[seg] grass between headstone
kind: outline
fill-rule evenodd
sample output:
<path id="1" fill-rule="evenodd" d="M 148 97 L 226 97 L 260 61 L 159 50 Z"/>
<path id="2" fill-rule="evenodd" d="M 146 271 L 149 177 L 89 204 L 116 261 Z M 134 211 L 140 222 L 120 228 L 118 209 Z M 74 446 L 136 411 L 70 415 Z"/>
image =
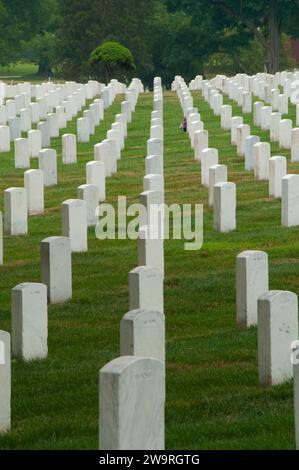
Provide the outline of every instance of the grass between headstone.
<path id="1" fill-rule="evenodd" d="M 228 165 L 228 180 L 237 183 L 237 231 L 227 234 L 214 233 L 212 211 L 208 206 L 208 190 L 200 185 L 200 166 L 194 159 L 187 135 L 178 130 L 182 117 L 179 103 L 175 93 L 165 93 L 164 112 L 165 146 L 165 197 L 167 203 L 204 203 L 204 246 L 200 252 L 184 252 L 184 241 L 165 241 L 166 276 L 165 285 L 165 306 L 167 337 L 167 384 L 166 445 L 168 449 L 294 449 L 294 437 L 292 383 L 263 390 L 258 384 L 257 351 L 257 328 L 240 331 L 236 325 L 235 290 L 235 266 L 237 254 L 246 249 L 265 250 L 269 255 L 271 289 L 284 289 L 299 293 L 299 260 L 297 255 L 299 247 L 299 228 L 283 229 L 280 222 L 280 202 L 268 199 L 268 183 L 253 181 L 253 174 L 244 171 L 244 160 L 237 156 L 236 147 L 230 146 L 230 134 L 221 130 L 220 119 L 214 116 L 198 93 L 193 96 L 210 135 L 210 146 L 219 148 L 219 162 Z M 89 230 L 89 253 L 73 255 L 73 301 L 49 307 L 49 356 L 47 360 L 25 364 L 19 361 L 13 361 L 12 432 L 0 438 L 0 449 L 96 449 L 98 445 L 98 370 L 119 355 L 119 338 L 120 320 L 128 310 L 128 272 L 137 265 L 137 241 L 100 241 L 95 238 L 94 229 Z M 0 328 L 10 331 L 10 290 L 20 282 L 40 280 L 40 241 L 49 236 L 62 234 L 60 204 L 66 199 L 76 197 L 77 186 L 85 183 L 85 164 L 93 158 L 93 145 L 103 139 L 120 108 L 121 96 L 106 113 L 104 121 L 97 130 L 90 143 L 78 145 L 78 165 L 61 164 L 61 139 L 52 140 L 52 147 L 58 150 L 59 186 L 46 189 L 46 210 L 44 216 L 29 218 L 29 236 L 19 238 L 5 237 L 5 266 L 0 268 Z M 144 173 L 144 164 L 152 107 L 152 94 L 140 95 L 117 174 L 107 181 L 107 202 L 116 203 L 118 195 L 127 195 L 129 203 L 139 201 Z M 12 186 L 23 186 L 23 171 L 14 169 L 13 152 L 0 155 L 0 191 Z M 256 133 L 269 141 L 269 134 L 252 128 L 252 133 Z M 63 132 L 76 132 L 76 119 Z M 289 156 L 289 152 L 280 152 L 274 144 L 272 154 Z M 298 172 L 298 164 L 289 164 L 288 172 Z M 252 115 L 244 118 L 252 126 Z M 240 109 L 233 105 L 235 115 L 240 114 Z M 37 167 L 37 159 L 31 167 Z M 3 197 L 0 206 L 3 211 Z"/>

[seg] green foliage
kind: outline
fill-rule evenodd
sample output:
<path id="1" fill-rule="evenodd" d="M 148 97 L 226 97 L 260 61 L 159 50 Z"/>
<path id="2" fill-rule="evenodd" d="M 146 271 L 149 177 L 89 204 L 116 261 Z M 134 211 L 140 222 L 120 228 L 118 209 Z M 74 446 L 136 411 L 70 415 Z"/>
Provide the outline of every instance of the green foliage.
<path id="1" fill-rule="evenodd" d="M 105 60 L 89 62 L 91 51 L 95 51 L 100 43 L 120 43 L 133 54 L 136 69 L 134 73 L 150 86 L 155 75 L 162 76 L 164 83 L 170 85 L 174 75 L 181 73 L 188 81 L 198 73 L 210 73 L 223 67 L 222 72 L 234 73 L 240 71 L 251 73 L 267 70 L 273 74 L 278 68 L 292 65 L 286 37 L 299 37 L 299 0 L 213 0 L 84 0 L 35 0 L 0 0 L 0 65 L 29 60 L 38 64 L 40 73 L 48 76 L 53 70 L 65 79 L 86 80 L 92 76 L 105 81 L 114 74 L 124 80 L 124 68 Z M 131 79 L 132 71 L 129 59 L 126 79 Z"/>
<path id="2" fill-rule="evenodd" d="M 49 32 L 45 32 L 36 36 L 24 46 L 24 51 L 21 56 L 26 59 L 39 66 L 38 75 L 48 77 L 48 76 L 52 75 L 52 70 L 56 63 L 55 62 L 56 38 L 54 33 Z"/>
<path id="3" fill-rule="evenodd" d="M 102 45 L 97 47 L 91 54 L 90 59 L 90 64 L 97 69 L 97 65 L 102 65 L 106 71 L 107 79 L 110 80 L 118 69 L 125 70 L 131 70 L 136 68 L 133 56 L 130 50 L 122 45 L 114 41 L 110 41 L 102 44 Z"/>
<path id="4" fill-rule="evenodd" d="M 255 40 L 258 44 L 258 48 L 263 48 L 264 58 L 264 64 L 270 73 L 274 72 L 278 69 L 281 56 L 281 33 L 285 32 L 295 37 L 299 36 L 298 24 L 299 16 L 299 0 L 248 0 L 245 2 L 241 0 L 168 0 L 168 5 L 171 11 L 182 10 L 188 14 L 192 15 L 193 21 L 203 29 L 212 26 L 213 35 L 217 35 L 220 40 L 215 45 L 213 53 L 220 52 L 236 55 L 239 42 L 242 47 L 250 46 L 249 42 Z M 226 30 L 234 31 L 238 33 L 235 37 L 231 47 L 225 43 Z"/>
<path id="5" fill-rule="evenodd" d="M 0 50 L 1 48 L 0 61 L 0 65 L 7 65 L 16 61 L 19 57 L 22 41 L 27 40 L 34 36 L 37 32 L 39 27 L 39 12 L 42 5 L 42 0 L 0 0 Z"/>
<path id="6" fill-rule="evenodd" d="M 113 41 L 121 43 L 132 52 L 136 65 L 136 75 L 142 78 L 153 70 L 151 50 L 152 38 L 150 37 L 151 21 L 156 3 L 161 3 L 156 0 L 85 0 L 84 7 L 81 0 L 59 0 L 59 14 L 57 34 L 58 43 L 57 48 L 57 57 L 60 63 L 64 78 L 84 80 L 94 73 L 89 63 L 90 53 L 101 43 Z"/>

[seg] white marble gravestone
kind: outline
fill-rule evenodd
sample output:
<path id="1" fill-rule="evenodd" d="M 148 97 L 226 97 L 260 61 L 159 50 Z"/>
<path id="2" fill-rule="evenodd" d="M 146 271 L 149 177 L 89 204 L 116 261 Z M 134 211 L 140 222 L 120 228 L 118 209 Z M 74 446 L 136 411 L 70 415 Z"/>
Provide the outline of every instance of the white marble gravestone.
<path id="1" fill-rule="evenodd" d="M 75 134 L 64 134 L 62 137 L 62 160 L 64 164 L 73 164 L 77 163 L 77 138 Z"/>
<path id="2" fill-rule="evenodd" d="M 9 235 L 14 236 L 27 235 L 28 231 L 28 212 L 27 193 L 26 189 L 22 188 L 9 188 L 4 191 L 4 226 L 5 232 Z"/>
<path id="3" fill-rule="evenodd" d="M 9 431 L 11 426 L 11 338 L 9 333 L 5 331 L 0 330 L 0 434 L 4 433 Z"/>
<path id="4" fill-rule="evenodd" d="M 293 368 L 290 358 L 291 346 L 292 342 L 298 339 L 298 302 L 297 295 L 291 292 L 285 291 L 269 291 L 258 299 L 258 348 L 259 380 L 260 384 L 264 386 L 279 384 L 292 378 L 293 374 Z"/>
<path id="5" fill-rule="evenodd" d="M 88 248 L 87 231 L 87 204 L 85 200 L 77 199 L 70 199 L 62 202 L 62 236 L 70 238 L 71 242 L 71 246 L 72 252 L 87 252 Z"/>
<path id="6" fill-rule="evenodd" d="M 30 215 L 43 214 L 44 210 L 44 175 L 42 170 L 29 170 L 24 173 L 24 186 L 27 191 L 28 209 L 28 214 Z"/>
<path id="7" fill-rule="evenodd" d="M 22 169 L 26 168 L 30 168 L 30 163 L 29 144 L 28 139 L 22 138 L 20 138 L 15 140 L 14 144 L 15 156 L 15 168 L 22 168 Z"/>
<path id="8" fill-rule="evenodd" d="M 48 353 L 47 339 L 48 337 L 48 323 L 47 300 L 47 286 L 39 283 L 22 283 L 12 289 L 12 351 L 13 357 L 19 358 L 25 361 L 29 361 L 46 358 Z"/>
<path id="9" fill-rule="evenodd" d="M 43 171 L 44 175 L 44 183 L 45 187 L 57 185 L 57 154 L 56 150 L 52 149 L 44 149 L 39 152 L 39 169 Z"/>
<path id="10" fill-rule="evenodd" d="M 205 148 L 201 153 L 201 158 L 200 162 L 201 166 L 201 184 L 206 187 L 209 187 L 209 170 L 213 165 L 217 165 L 218 163 L 218 149 L 212 148 Z"/>
<path id="11" fill-rule="evenodd" d="M 164 423 L 165 393 L 165 367 L 163 362 L 153 358 L 144 358 L 136 356 L 123 356 L 112 361 L 101 369 L 100 376 L 100 450 L 164 450 Z"/>
<path id="12" fill-rule="evenodd" d="M 269 159 L 270 164 L 269 169 L 269 195 L 275 198 L 281 198 L 282 192 L 282 179 L 287 173 L 287 159 L 282 156 L 276 156 Z"/>
<path id="13" fill-rule="evenodd" d="M 141 309 L 130 311 L 122 317 L 120 328 L 120 356 L 130 356 L 151 357 L 159 360 L 165 363 L 165 316 L 159 311 Z"/>
<path id="14" fill-rule="evenodd" d="M 106 197 L 106 183 L 105 168 L 105 164 L 101 161 L 94 161 L 86 163 L 86 183 L 94 185 L 98 188 L 98 192 L 99 202 L 105 201 Z"/>
<path id="15" fill-rule="evenodd" d="M 50 237 L 41 241 L 41 279 L 42 283 L 47 285 L 48 301 L 53 304 L 60 303 L 70 300 L 72 297 L 72 268 L 71 245 L 70 239 L 65 237 Z"/>
<path id="16" fill-rule="evenodd" d="M 237 316 L 237 324 L 244 329 L 257 324 L 257 301 L 260 296 L 268 291 L 269 287 L 268 272 L 268 256 L 266 252 L 248 250 L 241 253 L 237 256 L 236 267 L 236 294 Z"/>
<path id="17" fill-rule="evenodd" d="M 85 201 L 87 206 L 87 223 L 88 227 L 97 225 L 98 218 L 96 215 L 96 210 L 99 204 L 98 187 L 94 185 L 90 184 L 86 184 L 78 187 L 77 191 L 77 195 L 78 199 L 81 199 Z"/>
<path id="18" fill-rule="evenodd" d="M 235 183 L 225 182 L 218 183 L 214 185 L 214 230 L 220 232 L 228 232 L 236 230 L 236 187 Z"/>
<path id="19" fill-rule="evenodd" d="M 129 272 L 129 310 L 137 310 L 139 309 L 159 311 L 163 313 L 164 311 L 163 277 L 160 269 L 149 266 L 140 266 Z"/>

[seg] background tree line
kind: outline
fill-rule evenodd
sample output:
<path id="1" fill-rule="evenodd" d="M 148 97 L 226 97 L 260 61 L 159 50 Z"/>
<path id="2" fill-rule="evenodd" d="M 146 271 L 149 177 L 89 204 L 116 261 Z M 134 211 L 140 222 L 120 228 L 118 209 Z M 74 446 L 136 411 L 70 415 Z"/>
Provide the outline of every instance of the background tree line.
<path id="1" fill-rule="evenodd" d="M 283 67 L 294 66 L 290 52 L 290 38 L 299 38 L 299 0 L 84 0 L 0 0 L 0 65 L 6 65 L 21 61 L 29 61 L 39 65 L 39 75 L 48 76 L 53 73 L 60 78 L 83 80 L 93 76 L 94 72 L 89 60 L 91 52 L 104 41 L 117 41 L 130 48 L 137 68 L 127 74 L 139 76 L 146 84 L 151 84 L 154 75 L 161 75 L 165 83 L 170 83 L 176 73 L 190 79 L 198 73 L 212 73 L 216 72 L 233 73 L 242 72 L 253 73 L 266 70 L 272 74 Z"/>

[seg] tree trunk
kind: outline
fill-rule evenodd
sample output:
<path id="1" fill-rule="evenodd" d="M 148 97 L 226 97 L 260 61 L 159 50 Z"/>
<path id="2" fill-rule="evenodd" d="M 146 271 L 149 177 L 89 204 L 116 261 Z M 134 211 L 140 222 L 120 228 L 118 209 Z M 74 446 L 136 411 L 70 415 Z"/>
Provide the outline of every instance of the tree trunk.
<path id="1" fill-rule="evenodd" d="M 268 58 L 268 73 L 273 74 L 277 72 L 279 68 L 280 48 L 280 32 L 278 18 L 278 9 L 277 0 L 270 0 L 269 28 L 269 35 Z"/>
<path id="2" fill-rule="evenodd" d="M 48 62 L 46 61 L 40 60 L 38 65 L 39 67 L 38 71 L 38 75 L 48 77 L 52 75 L 52 71 L 50 66 Z"/>

